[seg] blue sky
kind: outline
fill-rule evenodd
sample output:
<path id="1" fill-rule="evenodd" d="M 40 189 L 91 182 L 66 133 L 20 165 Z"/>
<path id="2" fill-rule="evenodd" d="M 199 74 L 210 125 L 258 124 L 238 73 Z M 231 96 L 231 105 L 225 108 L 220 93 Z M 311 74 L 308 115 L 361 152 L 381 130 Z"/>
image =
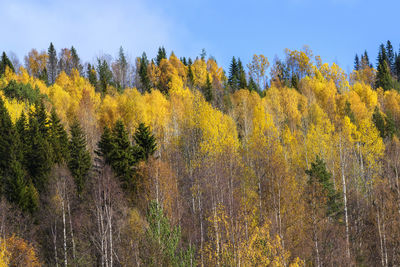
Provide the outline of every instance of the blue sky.
<path id="1" fill-rule="evenodd" d="M 172 49 L 178 56 L 187 56 L 196 57 L 204 47 L 209 55 L 213 55 L 222 66 L 227 67 L 232 56 L 240 57 L 244 63 L 248 62 L 253 54 L 265 54 L 272 63 L 275 54 L 282 57 L 284 48 L 301 49 L 303 45 L 307 45 L 326 62 L 337 62 L 346 72 L 352 69 L 355 53 L 360 53 L 367 49 L 374 64 L 379 44 L 390 39 L 398 52 L 400 41 L 399 13 L 400 2 L 395 0 L 266 0 L 228 1 L 206 0 L 115 0 L 111 1 L 79 0 L 60 1 L 54 0 L 0 0 L 0 16 L 2 23 L 2 37 L 0 41 L 0 51 L 14 51 L 21 61 L 31 48 L 42 50 L 47 49 L 49 43 L 53 42 L 57 50 L 74 45 L 83 61 L 93 61 L 99 55 L 104 53 L 116 56 L 121 44 L 132 58 L 139 56 L 145 50 L 149 57 L 154 57 L 158 47 L 164 45 L 169 53 Z"/>

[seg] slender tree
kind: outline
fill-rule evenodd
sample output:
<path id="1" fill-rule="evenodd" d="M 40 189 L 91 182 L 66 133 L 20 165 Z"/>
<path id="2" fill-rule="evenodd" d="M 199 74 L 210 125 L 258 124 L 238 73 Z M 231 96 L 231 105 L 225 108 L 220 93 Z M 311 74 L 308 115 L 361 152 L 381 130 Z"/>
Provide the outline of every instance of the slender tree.
<path id="1" fill-rule="evenodd" d="M 86 144 L 86 137 L 77 119 L 75 119 L 70 128 L 70 134 L 69 147 L 68 145 L 70 155 L 69 159 L 68 164 L 69 169 L 74 179 L 77 190 L 78 196 L 82 193 L 88 177 L 89 171 L 91 167 L 91 157 Z"/>

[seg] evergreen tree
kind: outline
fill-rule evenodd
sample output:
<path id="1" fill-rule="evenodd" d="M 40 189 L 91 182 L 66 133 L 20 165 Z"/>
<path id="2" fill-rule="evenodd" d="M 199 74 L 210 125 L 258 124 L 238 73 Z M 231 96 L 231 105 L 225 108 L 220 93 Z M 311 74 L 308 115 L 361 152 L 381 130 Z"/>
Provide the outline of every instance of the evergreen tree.
<path id="1" fill-rule="evenodd" d="M 70 134 L 69 147 L 68 145 L 70 155 L 69 159 L 68 164 L 69 169 L 74 179 L 78 194 L 79 195 L 82 193 L 92 164 L 91 161 L 91 157 L 89 152 L 87 149 L 86 137 L 77 119 L 75 119 L 70 128 Z"/>
<path id="2" fill-rule="evenodd" d="M 145 52 L 144 51 L 140 60 L 139 73 L 140 80 L 142 87 L 142 91 L 145 92 L 150 92 L 151 88 L 150 79 L 148 75 L 148 71 L 147 71 L 149 63 Z"/>
<path id="3" fill-rule="evenodd" d="M 391 71 L 391 73 L 394 73 L 394 67 L 395 57 L 393 47 L 390 41 L 388 40 L 386 45 L 386 49 L 388 62 L 389 67 Z"/>
<path id="4" fill-rule="evenodd" d="M 351 108 L 351 106 L 350 102 L 346 100 L 344 111 L 344 115 L 348 117 L 349 117 L 350 120 L 354 125 L 355 121 L 355 116 Z"/>
<path id="5" fill-rule="evenodd" d="M 326 168 L 325 162 L 317 156 L 315 162 L 311 162 L 311 169 L 305 171 L 309 178 L 307 184 L 310 189 L 314 203 L 314 204 L 318 205 L 325 210 L 326 216 L 338 219 L 341 214 L 342 204 L 339 192 L 336 191 L 332 182 L 331 173 L 328 172 Z"/>
<path id="6" fill-rule="evenodd" d="M 365 69 L 367 67 L 371 67 L 372 69 L 372 64 L 370 63 L 368 54 L 366 50 L 365 50 L 363 55 L 361 57 L 361 63 L 360 67 L 361 69 Z"/>
<path id="7" fill-rule="evenodd" d="M 400 81 L 400 52 L 396 57 L 394 65 L 394 73 L 397 78 L 397 81 Z"/>
<path id="8" fill-rule="evenodd" d="M 201 60 L 205 61 L 206 56 L 207 54 L 205 49 L 203 48 L 200 55 Z"/>
<path id="9" fill-rule="evenodd" d="M 40 102 L 35 103 L 35 111 L 31 113 L 35 118 L 38 124 L 39 130 L 42 137 L 46 139 L 47 138 L 48 130 L 48 120 L 45 106 L 43 101 L 38 101 Z"/>
<path id="10" fill-rule="evenodd" d="M 360 68 L 360 63 L 358 55 L 356 53 L 354 61 L 354 70 L 358 71 Z"/>
<path id="11" fill-rule="evenodd" d="M 12 122 L 8 112 L 4 104 L 2 97 L 0 97 L 0 177 L 7 169 L 10 164 L 10 156 L 13 149 L 14 130 Z"/>
<path id="12" fill-rule="evenodd" d="M 120 70 L 120 80 L 121 84 L 119 86 L 124 89 L 127 85 L 127 79 L 128 63 L 123 49 L 122 46 L 121 46 L 119 50 L 119 55 L 118 62 L 117 60 Z"/>
<path id="13" fill-rule="evenodd" d="M 192 69 L 192 65 L 190 61 L 190 64 L 188 66 L 188 82 L 190 86 L 192 86 L 194 81 L 194 75 Z"/>
<path id="14" fill-rule="evenodd" d="M 133 175 L 134 171 L 133 167 L 135 164 L 135 160 L 132 146 L 128 136 L 128 133 L 122 121 L 118 120 L 114 126 L 112 132 L 112 150 L 110 154 L 111 165 L 116 175 L 121 181 L 125 189 L 131 188 L 133 185 Z"/>
<path id="15" fill-rule="evenodd" d="M 49 126 L 49 143 L 52 150 L 53 162 L 59 164 L 63 163 L 68 161 L 68 137 L 63 125 L 62 124 L 54 109 L 53 109 L 51 113 L 50 121 Z"/>
<path id="16" fill-rule="evenodd" d="M 239 68 L 236 60 L 233 56 L 230 66 L 229 74 L 228 83 L 232 90 L 234 91 L 238 89 L 239 79 Z"/>
<path id="17" fill-rule="evenodd" d="M 377 70 L 376 78 L 375 83 L 375 87 L 378 88 L 380 87 L 384 89 L 382 90 L 389 90 L 393 88 L 393 83 L 388 64 L 386 60 L 382 59 L 379 64 Z M 382 58 L 384 58 L 383 55 Z"/>
<path id="18" fill-rule="evenodd" d="M 206 100 L 206 101 L 211 103 L 213 99 L 213 91 L 212 84 L 209 77 L 211 75 L 207 74 L 206 84 L 203 91 L 204 96 Z"/>
<path id="19" fill-rule="evenodd" d="M 87 69 L 87 77 L 89 81 L 95 89 L 96 87 L 97 89 L 97 74 L 95 68 L 90 64 L 88 64 Z"/>
<path id="20" fill-rule="evenodd" d="M 103 130 L 100 140 L 97 145 L 98 149 L 94 153 L 99 157 L 103 158 L 104 162 L 109 165 L 111 166 L 112 162 L 111 157 L 114 147 L 112 134 L 110 129 L 106 126 Z"/>
<path id="21" fill-rule="evenodd" d="M 258 93 L 260 93 L 260 90 L 257 84 L 251 76 L 250 77 L 249 83 L 248 85 L 248 89 L 250 92 L 255 91 Z"/>
<path id="22" fill-rule="evenodd" d="M 71 48 L 71 53 L 72 61 L 71 59 L 72 63 L 71 61 L 72 65 L 72 68 L 76 69 L 80 73 L 82 73 L 82 66 L 80 62 L 80 59 L 75 48 L 74 47 L 73 45 Z"/>
<path id="23" fill-rule="evenodd" d="M 145 123 L 140 123 L 134 135 L 135 146 L 136 160 L 138 161 L 142 160 L 146 160 L 152 155 L 153 155 L 157 148 L 157 145 L 156 140 L 152 133 L 150 131 L 149 127 L 144 124 Z"/>
<path id="24" fill-rule="evenodd" d="M 166 51 L 164 47 L 160 47 L 158 50 L 157 56 L 156 58 L 156 62 L 157 66 L 160 66 L 160 64 L 162 60 L 162 59 L 166 59 L 167 58 Z"/>
<path id="25" fill-rule="evenodd" d="M 383 139 L 386 135 L 385 130 L 385 122 L 384 118 L 381 113 L 378 107 L 379 106 L 376 106 L 373 114 L 372 119 L 376 127 L 380 133 L 380 135 Z"/>
<path id="26" fill-rule="evenodd" d="M 39 74 L 38 78 L 43 81 L 47 86 L 48 84 L 48 77 L 47 68 L 45 67 Z"/>
<path id="27" fill-rule="evenodd" d="M 6 71 L 6 67 L 9 67 L 10 70 L 14 72 L 15 72 L 14 66 L 13 65 L 9 58 L 7 56 L 5 52 L 3 52 L 2 55 L 0 63 L 0 76 L 4 75 L 5 71 Z"/>
<path id="28" fill-rule="evenodd" d="M 29 127 L 27 137 L 28 150 L 25 154 L 25 158 L 24 161 L 26 165 L 26 169 L 33 182 L 34 186 L 41 192 L 45 191 L 47 187 L 49 174 L 51 170 L 52 164 L 52 159 L 51 150 L 49 145 L 46 139 L 48 137 L 43 135 L 40 125 L 37 118 L 34 113 L 31 112 L 29 118 Z"/>
<path id="29" fill-rule="evenodd" d="M 384 63 L 382 62 L 387 62 L 385 63 L 389 64 L 389 62 L 385 46 L 382 43 L 379 48 L 378 57 L 377 62 L 378 60 L 378 66 L 382 64 Z"/>
<path id="30" fill-rule="evenodd" d="M 239 80 L 238 87 L 239 89 L 243 89 L 247 88 L 247 86 L 246 75 L 241 61 L 239 57 L 238 62 L 238 74 Z"/>
<path id="31" fill-rule="evenodd" d="M 107 86 L 111 84 L 112 82 L 112 73 L 107 62 L 103 58 L 103 60 L 98 59 L 97 72 L 99 76 L 98 85 L 98 91 L 100 91 L 104 96 L 107 92 Z"/>
<path id="32" fill-rule="evenodd" d="M 57 54 L 55 49 L 52 43 L 50 43 L 50 45 L 48 49 L 48 61 L 47 65 L 48 73 L 48 83 L 51 85 L 55 83 L 57 75 Z"/>
<path id="33" fill-rule="evenodd" d="M 180 227 L 171 226 L 169 220 L 164 214 L 162 207 L 156 201 L 152 201 L 149 205 L 147 220 L 149 226 L 146 232 L 146 237 L 142 245 L 144 248 L 141 257 L 145 266 L 190 266 L 192 264 L 196 265 L 193 261 L 194 251 L 191 246 L 186 250 L 178 247 L 181 239 L 181 232 Z"/>

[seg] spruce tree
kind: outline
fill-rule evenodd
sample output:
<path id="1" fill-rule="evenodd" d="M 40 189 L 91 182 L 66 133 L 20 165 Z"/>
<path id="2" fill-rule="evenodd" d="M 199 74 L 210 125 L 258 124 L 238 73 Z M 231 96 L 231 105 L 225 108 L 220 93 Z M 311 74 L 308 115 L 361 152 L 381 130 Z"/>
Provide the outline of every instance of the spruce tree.
<path id="1" fill-rule="evenodd" d="M 393 47 L 390 41 L 391 40 L 388 40 L 386 45 L 386 49 L 388 64 L 392 74 L 393 72 L 394 74 L 394 67 L 395 57 Z"/>
<path id="2" fill-rule="evenodd" d="M 71 48 L 72 66 L 72 68 L 76 69 L 80 73 L 82 73 L 82 66 L 80 62 L 80 59 L 75 48 L 74 47 L 73 45 Z"/>
<path id="3" fill-rule="evenodd" d="M 0 177 L 8 167 L 10 163 L 10 156 L 13 149 L 14 131 L 12 122 L 9 114 L 4 104 L 2 97 L 0 97 Z"/>
<path id="4" fill-rule="evenodd" d="M 236 57 L 233 57 L 230 65 L 229 74 L 228 83 L 232 90 L 234 91 L 238 89 L 239 79 L 239 70 L 237 62 L 235 58 Z"/>
<path id="5" fill-rule="evenodd" d="M 49 142 L 52 152 L 53 162 L 59 164 L 63 163 L 68 161 L 68 153 L 69 155 L 68 146 L 68 136 L 54 108 L 51 113 L 49 127 Z"/>
<path id="6" fill-rule="evenodd" d="M 122 183 L 124 188 L 126 189 L 133 185 L 133 168 L 135 161 L 132 145 L 129 139 L 127 131 L 122 121 L 118 120 L 114 126 L 112 130 L 112 149 L 110 153 L 110 164 L 116 175 L 120 179 Z"/>
<path id="7" fill-rule="evenodd" d="M 95 152 L 96 155 L 104 160 L 105 163 L 111 166 L 112 162 L 111 156 L 114 149 L 114 146 L 112 134 L 110 128 L 106 126 L 106 127 L 103 128 L 103 132 L 99 141 L 97 145 L 97 149 Z"/>
<path id="8" fill-rule="evenodd" d="M 34 186 L 41 192 L 45 191 L 47 187 L 49 175 L 51 170 L 52 164 L 52 159 L 51 150 L 47 140 L 46 141 L 47 136 L 44 136 L 41 131 L 39 122 L 35 115 L 31 111 L 29 118 L 29 125 L 27 141 L 28 146 L 28 150 L 25 154 L 25 159 L 26 169 L 33 182 Z"/>
<path id="9" fill-rule="evenodd" d="M 3 52 L 2 55 L 0 63 L 0 76 L 4 75 L 6 70 L 6 66 L 7 67 L 12 71 L 15 72 L 15 71 L 14 67 L 12 63 L 7 56 L 5 52 Z"/>
<path id="10" fill-rule="evenodd" d="M 98 91 L 100 91 L 101 92 L 103 96 L 107 93 L 107 89 L 108 85 L 112 84 L 112 73 L 106 60 L 103 59 L 103 60 L 98 59 L 97 72 L 99 77 L 98 84 Z"/>
<path id="11" fill-rule="evenodd" d="M 91 166 L 91 157 L 89 152 L 87 149 L 86 137 L 77 119 L 75 119 L 70 128 L 70 138 L 68 147 L 70 156 L 68 163 L 68 167 L 74 179 L 77 190 L 78 195 L 82 194 Z"/>
<path id="12" fill-rule="evenodd" d="M 356 53 L 354 61 L 354 70 L 356 71 L 360 70 L 360 63 L 358 55 Z"/>
<path id="13" fill-rule="evenodd" d="M 97 87 L 97 74 L 95 68 L 90 64 L 88 64 L 87 69 L 87 77 L 91 85 L 96 89 Z"/>
<path id="14" fill-rule="evenodd" d="M 376 78 L 375 83 L 375 87 L 377 88 L 381 87 L 382 89 L 386 91 L 392 89 L 393 87 L 393 83 L 392 78 L 390 73 L 390 69 L 386 60 L 382 59 L 379 64 L 377 70 Z M 383 55 L 382 58 L 384 58 Z"/>
<path id="15" fill-rule="evenodd" d="M 239 80 L 238 83 L 238 87 L 239 89 L 243 89 L 247 88 L 247 86 L 246 75 L 241 61 L 239 57 L 238 62 L 238 76 Z"/>
<path id="16" fill-rule="evenodd" d="M 146 160 L 152 155 L 153 155 L 157 148 L 157 144 L 155 138 L 150 131 L 149 127 L 144 124 L 145 123 L 140 123 L 134 135 L 135 146 L 136 158 L 137 161 Z"/>
<path id="17" fill-rule="evenodd" d="M 206 100 L 206 101 L 211 103 L 213 99 L 213 91 L 212 84 L 209 77 L 211 75 L 207 74 L 206 84 L 203 91 L 204 96 Z"/>
<path id="18" fill-rule="evenodd" d="M 164 47 L 160 47 L 158 50 L 157 56 L 156 58 L 156 62 L 157 66 L 160 66 L 160 64 L 162 60 L 162 59 L 166 59 L 167 58 L 166 51 Z"/>
<path id="19" fill-rule="evenodd" d="M 50 43 L 50 45 L 48 49 L 48 61 L 47 65 L 48 75 L 48 83 L 51 85 L 55 83 L 57 75 L 57 54 L 55 49 L 52 43 Z"/>
<path id="20" fill-rule="evenodd" d="M 372 120 L 374 123 L 376 127 L 380 133 L 380 135 L 383 139 L 386 135 L 385 130 L 385 121 L 377 105 L 374 110 L 373 117 L 372 115 Z"/>
<path id="21" fill-rule="evenodd" d="M 400 51 L 398 55 L 396 55 L 396 57 L 394 65 L 394 73 L 397 78 L 397 81 L 400 81 Z"/>
<path id="22" fill-rule="evenodd" d="M 342 204 L 339 192 L 336 191 L 332 181 L 331 174 L 327 171 L 325 162 L 317 156 L 315 161 L 311 163 L 311 169 L 305 171 L 309 178 L 307 182 L 309 189 L 310 187 L 311 198 L 315 198 L 311 200 L 325 210 L 326 216 L 337 219 L 340 217 L 342 209 Z"/>
<path id="23" fill-rule="evenodd" d="M 149 63 L 145 52 L 144 51 L 140 60 L 139 73 L 140 80 L 143 92 L 150 92 L 151 87 L 150 82 L 150 81 L 147 70 L 148 66 Z"/>

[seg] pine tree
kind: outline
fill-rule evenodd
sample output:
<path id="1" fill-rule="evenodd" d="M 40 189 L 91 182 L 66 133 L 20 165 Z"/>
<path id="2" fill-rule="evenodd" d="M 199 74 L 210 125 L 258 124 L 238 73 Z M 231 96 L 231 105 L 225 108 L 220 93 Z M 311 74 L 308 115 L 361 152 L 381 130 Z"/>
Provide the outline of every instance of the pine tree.
<path id="1" fill-rule="evenodd" d="M 212 84 L 209 77 L 211 75 L 207 74 L 206 84 L 203 90 L 204 98 L 205 96 L 206 101 L 211 103 L 213 99 L 213 91 Z"/>
<path id="2" fill-rule="evenodd" d="M 52 150 L 53 162 L 59 164 L 63 163 L 68 161 L 68 137 L 67 133 L 64 128 L 54 109 L 53 109 L 51 113 L 50 121 L 49 126 L 49 143 Z"/>
<path id="3" fill-rule="evenodd" d="M 360 63 L 358 55 L 356 53 L 354 61 L 354 70 L 358 71 L 359 69 L 360 71 Z"/>
<path id="4" fill-rule="evenodd" d="M 68 145 L 70 155 L 69 159 L 68 164 L 69 169 L 74 179 L 77 190 L 78 195 L 82 194 L 91 166 L 91 157 L 89 152 L 87 149 L 86 137 L 77 119 L 75 119 L 70 128 L 70 134 L 69 147 Z"/>
<path id="5" fill-rule="evenodd" d="M 156 150 L 157 145 L 155 137 L 154 137 L 150 131 L 149 127 L 144 124 L 145 123 L 140 123 L 134 135 L 135 146 L 136 158 L 137 161 L 143 160 L 147 160 L 151 155 L 153 155 Z"/>
<path id="6" fill-rule="evenodd" d="M 48 83 L 51 85 L 55 83 L 57 75 L 57 54 L 55 49 L 52 43 L 50 43 L 50 45 L 48 49 L 48 62 L 47 66 L 48 72 Z"/>
<path id="7" fill-rule="evenodd" d="M 157 56 L 156 58 L 156 62 L 157 66 L 160 66 L 160 64 L 162 60 L 162 59 L 166 59 L 167 58 L 166 53 L 166 51 L 164 47 L 160 47 L 158 50 Z"/>
<path id="8" fill-rule="evenodd" d="M 338 219 L 341 214 L 342 204 L 339 192 L 336 191 L 332 182 L 331 174 L 327 171 L 325 163 L 322 159 L 317 156 L 315 161 L 311 163 L 311 169 L 305 171 L 309 178 L 307 182 L 311 195 L 312 201 L 318 205 L 325 210 L 326 216 Z"/>
<path id="9" fill-rule="evenodd" d="M 145 92 L 150 92 L 151 88 L 150 81 L 147 70 L 148 66 L 149 63 L 145 52 L 144 51 L 140 60 L 139 73 L 140 80 L 142 87 L 142 91 Z"/>

